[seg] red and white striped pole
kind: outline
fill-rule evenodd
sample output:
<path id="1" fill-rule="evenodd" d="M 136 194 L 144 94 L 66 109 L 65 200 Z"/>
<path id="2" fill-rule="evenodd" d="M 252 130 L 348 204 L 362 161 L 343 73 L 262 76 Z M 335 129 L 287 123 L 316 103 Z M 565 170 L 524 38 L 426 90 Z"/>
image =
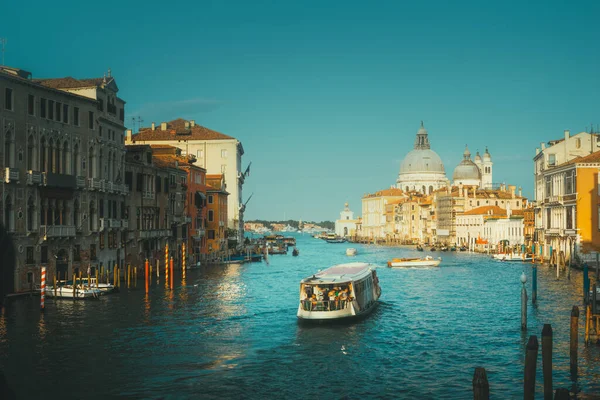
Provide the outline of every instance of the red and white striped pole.
<path id="1" fill-rule="evenodd" d="M 41 300 L 40 307 L 41 305 L 41 310 L 44 311 L 45 307 L 45 299 L 46 279 L 46 267 L 42 265 L 41 280 Z"/>

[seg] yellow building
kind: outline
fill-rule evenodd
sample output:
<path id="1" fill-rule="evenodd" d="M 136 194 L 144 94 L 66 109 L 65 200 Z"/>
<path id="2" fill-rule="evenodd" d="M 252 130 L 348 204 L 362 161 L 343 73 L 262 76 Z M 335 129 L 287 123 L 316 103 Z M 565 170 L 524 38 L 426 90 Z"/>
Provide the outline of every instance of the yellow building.
<path id="1" fill-rule="evenodd" d="M 209 258 L 212 258 L 224 255 L 227 249 L 227 224 L 228 198 L 229 194 L 225 189 L 225 184 L 224 175 L 220 174 L 206 174 L 207 192 L 207 220 L 206 224 L 207 228 L 207 241 Z"/>
<path id="2" fill-rule="evenodd" d="M 598 183 L 600 167 L 600 152 L 596 152 L 584 157 L 573 160 L 576 170 L 576 208 L 575 212 L 576 222 L 576 228 L 578 232 L 579 249 L 582 253 L 587 254 L 600 251 L 600 204 L 599 187 Z"/>

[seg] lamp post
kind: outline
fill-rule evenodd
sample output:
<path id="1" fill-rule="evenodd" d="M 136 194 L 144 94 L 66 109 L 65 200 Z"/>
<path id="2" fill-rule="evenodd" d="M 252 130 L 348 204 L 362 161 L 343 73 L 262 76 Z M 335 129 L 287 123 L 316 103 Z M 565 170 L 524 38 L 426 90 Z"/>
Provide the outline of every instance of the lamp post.
<path id="1" fill-rule="evenodd" d="M 523 271 L 520 277 L 520 280 L 522 284 L 521 297 L 521 330 L 525 331 L 527 328 L 527 293 L 525 285 L 527 281 L 527 278 L 524 271 Z"/>

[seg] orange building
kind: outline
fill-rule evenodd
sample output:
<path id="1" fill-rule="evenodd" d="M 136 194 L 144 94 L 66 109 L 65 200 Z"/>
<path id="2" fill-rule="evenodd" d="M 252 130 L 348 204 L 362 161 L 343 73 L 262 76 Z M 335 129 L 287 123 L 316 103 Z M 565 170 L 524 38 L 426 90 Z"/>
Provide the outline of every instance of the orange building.
<path id="1" fill-rule="evenodd" d="M 196 165 L 188 164 L 180 167 L 187 172 L 187 193 L 185 205 L 186 214 L 191 222 L 188 225 L 188 253 L 190 257 L 190 261 L 195 264 L 202 261 L 207 257 L 208 251 L 208 246 L 206 234 L 207 198 L 206 170 Z"/>
<path id="2" fill-rule="evenodd" d="M 207 207 L 206 230 L 207 242 L 209 258 L 217 257 L 224 254 L 227 249 L 227 221 L 228 195 L 223 174 L 210 174 L 206 176 L 207 192 Z"/>
<path id="3" fill-rule="evenodd" d="M 580 249 L 582 253 L 596 252 L 600 251 L 600 188 L 599 184 L 600 158 L 600 152 L 596 152 L 584 157 L 572 160 L 576 167 L 576 189 L 577 197 L 575 214 L 576 220 L 576 226 L 579 236 Z"/>

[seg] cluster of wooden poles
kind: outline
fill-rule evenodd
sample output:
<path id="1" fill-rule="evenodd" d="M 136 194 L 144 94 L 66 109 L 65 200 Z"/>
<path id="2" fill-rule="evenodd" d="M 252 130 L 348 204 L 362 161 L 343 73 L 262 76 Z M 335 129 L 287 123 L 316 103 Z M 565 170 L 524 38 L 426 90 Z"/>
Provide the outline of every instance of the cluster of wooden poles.
<path id="1" fill-rule="evenodd" d="M 554 392 L 552 378 L 552 368 L 553 334 L 551 324 L 544 324 L 542 331 L 542 363 L 544 400 L 570 400 L 570 391 L 566 388 L 557 388 Z M 524 400 L 534 400 L 535 396 L 535 387 L 537 362 L 539 346 L 537 335 L 531 335 L 526 346 L 526 350 L 524 372 Z M 576 381 L 578 372 L 577 350 L 578 348 L 578 330 L 579 308 L 575 305 L 571 311 L 570 334 L 570 371 L 572 381 Z M 486 370 L 482 367 L 477 367 L 474 372 L 473 381 L 472 379 L 474 399 L 477 400 L 489 399 L 490 390 Z"/>
<path id="2" fill-rule="evenodd" d="M 174 283 L 174 260 L 172 256 L 169 259 L 169 249 L 168 244 L 165 247 L 165 285 L 173 291 Z M 138 268 L 132 267 L 128 263 L 125 277 L 128 290 L 132 286 L 131 282 L 133 279 L 133 287 L 137 287 L 138 273 Z M 41 310 L 45 311 L 46 275 L 46 267 L 42 266 L 41 278 L 40 305 Z M 101 279 L 106 277 L 105 283 L 110 284 L 110 272 L 108 268 L 104 272 L 104 267 L 101 266 L 95 270 L 95 286 L 97 289 Z M 144 265 L 145 292 L 149 294 L 149 289 L 153 274 L 153 269 L 146 258 Z M 115 264 L 112 273 L 115 288 L 121 288 L 121 270 L 115 262 Z M 79 276 L 73 273 L 73 289 L 79 285 L 85 287 L 84 280 L 80 269 Z M 182 279 L 186 279 L 186 251 L 185 244 L 182 244 Z M 87 278 L 87 289 L 95 287 L 91 280 L 91 275 L 88 271 Z M 160 276 L 160 262 L 156 259 L 156 274 L 157 280 Z M 54 274 L 54 283 L 53 287 L 54 293 L 54 298 L 56 298 L 57 286 L 57 276 Z M 73 290 L 73 299 L 76 299 L 76 290 Z"/>

